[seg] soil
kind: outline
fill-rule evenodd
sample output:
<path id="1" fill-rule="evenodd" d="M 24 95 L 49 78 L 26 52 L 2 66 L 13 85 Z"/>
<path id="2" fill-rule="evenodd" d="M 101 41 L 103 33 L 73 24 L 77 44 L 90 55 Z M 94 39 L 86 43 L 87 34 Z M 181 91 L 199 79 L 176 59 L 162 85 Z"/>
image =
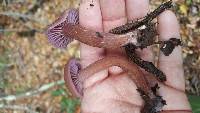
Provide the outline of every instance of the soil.
<path id="1" fill-rule="evenodd" d="M 63 68 L 67 61 L 73 56 L 79 57 L 79 51 L 77 49 L 80 45 L 75 41 L 66 49 L 58 49 L 53 47 L 49 44 L 45 35 L 44 31 L 48 24 L 52 23 L 65 9 L 73 7 L 78 7 L 79 3 L 77 0 L 47 0 L 27 1 L 23 2 L 23 0 L 15 1 L 10 0 L 9 3 L 5 3 L 0 9 L 5 14 L 0 14 L 0 97 L 13 94 L 18 94 L 39 88 L 39 87 L 49 83 L 63 79 Z M 186 83 L 186 91 L 190 94 L 200 95 L 200 24 L 200 4 L 198 0 L 194 0 L 188 3 L 183 0 L 176 0 L 174 11 L 180 23 L 181 28 L 182 48 L 184 63 L 184 68 Z M 43 113 L 58 113 L 63 112 L 61 103 L 63 96 L 70 97 L 70 94 L 64 85 L 56 86 L 38 95 L 9 102 L 3 102 L 4 104 L 28 106 L 31 109 Z M 52 92 L 59 89 L 64 89 L 67 93 L 67 95 L 52 96 Z M 26 113 L 21 110 L 0 109 L 0 113 Z M 161 1 L 157 0 L 151 0 L 151 11 L 161 4 Z M 80 113 L 80 108 L 75 106 L 76 113 Z M 16 13 L 10 13 L 12 12 L 18 12 Z"/>

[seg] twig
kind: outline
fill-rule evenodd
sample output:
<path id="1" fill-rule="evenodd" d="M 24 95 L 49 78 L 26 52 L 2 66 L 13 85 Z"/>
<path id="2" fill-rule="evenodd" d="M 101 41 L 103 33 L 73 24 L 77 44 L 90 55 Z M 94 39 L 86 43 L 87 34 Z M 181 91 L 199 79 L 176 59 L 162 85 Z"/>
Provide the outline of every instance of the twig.
<path id="1" fill-rule="evenodd" d="M 41 8 L 45 2 L 45 0 L 35 0 L 34 3 L 34 5 L 24 14 L 28 14 L 33 13 L 33 14 L 39 9 L 37 8 Z"/>
<path id="2" fill-rule="evenodd" d="M 2 97 L 0 97 L 0 101 L 13 101 L 19 99 L 28 97 L 37 95 L 53 87 L 57 85 L 61 85 L 64 84 L 64 80 L 58 80 L 60 81 L 56 81 L 48 84 L 45 84 L 39 88 L 34 90 L 19 94 L 14 95 L 10 95 Z"/>
<path id="3" fill-rule="evenodd" d="M 11 17 L 15 19 L 17 18 L 21 18 L 30 20 L 43 24 L 44 22 L 38 19 L 37 19 L 30 15 L 23 14 L 16 12 L 6 11 L 8 12 L 0 12 L 0 15 L 3 15 Z"/>
<path id="4" fill-rule="evenodd" d="M 10 105 L 0 104 L 0 109 L 9 109 L 14 110 L 27 111 L 29 113 L 39 113 L 35 111 L 26 106 L 22 105 Z"/>
<path id="5" fill-rule="evenodd" d="M 1 4 L 2 2 L 3 6 L 6 6 L 10 4 L 17 3 L 23 3 L 27 0 L 3 0 L 1 1 L 0 2 Z"/>
<path id="6" fill-rule="evenodd" d="M 127 55 L 130 60 L 134 63 L 135 63 L 146 71 L 153 74 L 154 75 L 161 81 L 163 82 L 166 81 L 166 75 L 160 70 L 156 68 L 152 62 L 145 61 L 139 57 L 138 56 L 138 55 L 134 53 L 136 48 L 137 47 L 133 44 L 130 43 L 124 46 L 124 47 Z"/>
<path id="7" fill-rule="evenodd" d="M 0 68 L 8 68 L 12 66 L 14 65 L 12 63 L 8 64 L 5 64 L 0 62 Z"/>
<path id="8" fill-rule="evenodd" d="M 0 29 L 0 33 L 3 32 L 19 32 L 21 30 L 17 29 Z"/>
<path id="9" fill-rule="evenodd" d="M 173 6 L 172 4 L 172 0 L 169 1 L 162 4 L 156 9 L 152 12 L 148 14 L 142 19 L 135 22 L 129 23 L 126 24 L 115 28 L 109 31 L 110 33 L 117 34 L 124 34 L 131 31 L 136 29 L 143 25 L 145 25 L 150 22 L 155 18 L 161 13 L 166 10 L 172 7 Z"/>
<path id="10" fill-rule="evenodd" d="M 52 113 L 53 109 L 53 106 L 49 106 L 46 113 Z"/>

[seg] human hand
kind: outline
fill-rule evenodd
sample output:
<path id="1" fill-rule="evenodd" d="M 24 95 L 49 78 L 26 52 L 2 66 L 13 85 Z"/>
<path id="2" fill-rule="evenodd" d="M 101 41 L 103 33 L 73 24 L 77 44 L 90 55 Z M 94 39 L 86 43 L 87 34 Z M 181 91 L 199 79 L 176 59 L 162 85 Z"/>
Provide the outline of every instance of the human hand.
<path id="1" fill-rule="evenodd" d="M 139 113 L 142 106 L 143 102 L 138 92 L 136 91 L 137 87 L 127 74 L 123 72 L 121 68 L 114 66 L 93 75 L 84 81 L 84 94 L 82 98 L 81 109 L 82 113 Z M 98 31 L 102 31 L 107 32 L 111 29 L 126 23 L 130 20 L 135 20 L 142 17 L 146 15 L 149 10 L 149 0 L 82 0 L 79 10 L 79 22 L 81 26 Z M 176 47 L 173 52 L 170 56 L 165 56 L 160 52 L 158 63 L 158 68 L 162 70 L 167 76 L 167 81 L 164 83 L 159 83 L 160 88 L 158 91 L 161 96 L 166 100 L 167 105 L 162 109 L 166 111 L 165 113 L 189 113 L 190 108 L 185 92 L 184 93 L 185 87 L 184 76 L 182 64 L 181 47 Z M 173 37 L 180 37 L 179 32 L 179 27 L 178 22 L 174 14 L 170 11 L 164 11 L 158 18 L 158 31 L 160 40 L 167 40 Z M 120 51 L 114 50 L 106 50 L 85 45 L 86 44 L 81 44 L 81 63 L 84 68 L 90 64 L 110 54 L 119 54 Z M 153 62 L 156 61 L 150 47 L 139 52 L 140 56 L 145 60 Z M 151 76 L 146 73 L 144 72 L 146 76 Z"/>

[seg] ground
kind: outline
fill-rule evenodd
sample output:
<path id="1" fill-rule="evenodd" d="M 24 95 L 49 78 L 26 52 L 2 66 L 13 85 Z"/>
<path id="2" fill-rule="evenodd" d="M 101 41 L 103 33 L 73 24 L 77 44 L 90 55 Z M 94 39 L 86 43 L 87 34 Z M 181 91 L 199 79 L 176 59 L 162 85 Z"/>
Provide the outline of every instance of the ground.
<path id="1" fill-rule="evenodd" d="M 54 113 L 58 113 L 62 112 L 69 113 L 79 113 L 79 100 L 71 98 L 71 94 L 67 90 L 63 82 L 63 68 L 68 59 L 74 56 L 79 57 L 78 45 L 79 46 L 78 42 L 74 42 L 66 49 L 58 49 L 49 44 L 44 32 L 48 24 L 52 23 L 64 10 L 73 7 L 78 7 L 80 1 L 74 0 L 33 0 L 29 1 L 23 0 L 0 0 L 0 113 L 23 113 L 27 112 Z M 183 43 L 183 49 L 184 67 L 186 83 L 186 90 L 188 94 L 200 95 L 200 11 L 199 13 L 200 4 L 200 0 L 175 0 L 175 6 L 174 10 L 179 20 L 181 27 L 181 36 Z M 162 2 L 158 0 L 151 0 L 151 9 L 155 9 Z M 18 99 L 13 99 L 10 95 L 14 95 Z M 26 92 L 29 92 L 28 96 Z"/>

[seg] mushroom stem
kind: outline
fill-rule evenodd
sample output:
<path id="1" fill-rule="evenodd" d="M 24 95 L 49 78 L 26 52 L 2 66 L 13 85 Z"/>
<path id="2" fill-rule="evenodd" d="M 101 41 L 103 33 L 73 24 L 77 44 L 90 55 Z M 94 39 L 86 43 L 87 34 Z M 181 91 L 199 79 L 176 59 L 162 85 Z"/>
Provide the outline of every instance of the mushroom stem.
<path id="1" fill-rule="evenodd" d="M 137 31 L 132 31 L 134 32 L 130 35 L 131 34 L 123 35 L 115 35 L 110 33 L 98 32 L 90 30 L 87 29 L 77 24 L 75 25 L 68 23 L 64 25 L 63 30 L 63 34 L 67 37 L 69 37 L 77 40 L 88 45 L 95 47 L 110 49 L 113 49 L 118 48 L 130 42 L 133 42 L 131 43 L 136 44 L 137 40 Z"/>
<path id="2" fill-rule="evenodd" d="M 85 80 L 92 75 L 93 75 L 98 72 L 105 69 L 110 67 L 113 66 L 118 66 L 122 68 L 127 71 L 133 81 L 135 82 L 136 86 L 146 92 L 150 92 L 151 89 L 146 79 L 143 74 L 138 67 L 134 64 L 130 62 L 129 62 L 127 58 L 122 56 L 106 56 L 106 57 L 95 62 L 84 69 L 80 71 L 80 81 L 84 81 Z"/>

